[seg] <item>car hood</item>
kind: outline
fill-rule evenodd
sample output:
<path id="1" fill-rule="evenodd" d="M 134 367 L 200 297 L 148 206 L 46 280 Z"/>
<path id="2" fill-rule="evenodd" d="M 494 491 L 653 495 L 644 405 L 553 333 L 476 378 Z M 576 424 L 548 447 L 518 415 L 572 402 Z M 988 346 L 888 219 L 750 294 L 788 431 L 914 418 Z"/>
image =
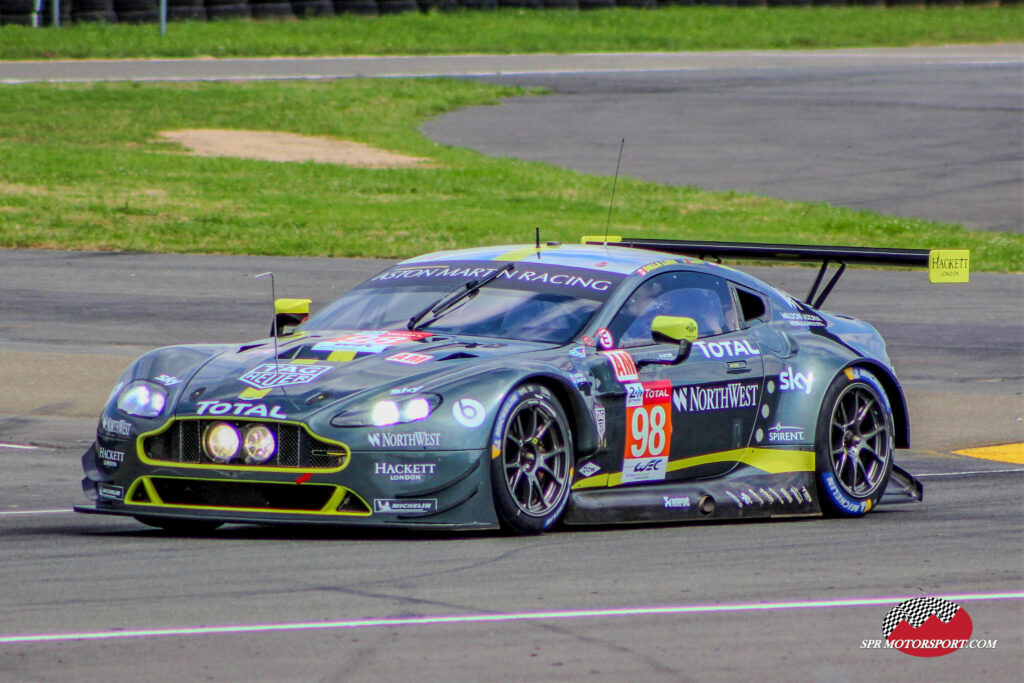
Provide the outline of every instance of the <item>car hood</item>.
<path id="1" fill-rule="evenodd" d="M 408 394 L 437 387 L 511 355 L 551 348 L 551 344 L 401 331 L 359 332 L 343 330 L 292 335 L 278 340 L 276 355 L 273 338 L 228 349 L 209 360 L 189 380 L 181 392 L 175 412 L 177 416 L 216 416 L 250 418 L 299 419 L 330 406 L 339 407 L 381 394 Z"/>

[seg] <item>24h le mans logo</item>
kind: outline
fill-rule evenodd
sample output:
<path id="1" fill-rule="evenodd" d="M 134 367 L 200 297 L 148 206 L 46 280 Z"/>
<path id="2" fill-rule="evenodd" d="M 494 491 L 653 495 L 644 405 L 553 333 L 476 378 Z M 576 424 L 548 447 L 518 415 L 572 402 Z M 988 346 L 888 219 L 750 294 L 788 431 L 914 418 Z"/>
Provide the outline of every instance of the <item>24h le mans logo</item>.
<path id="1" fill-rule="evenodd" d="M 332 366 L 316 365 L 301 365 L 265 363 L 254 368 L 241 377 L 241 381 L 257 389 L 265 390 L 280 387 L 309 383 L 322 374 L 330 370 Z"/>

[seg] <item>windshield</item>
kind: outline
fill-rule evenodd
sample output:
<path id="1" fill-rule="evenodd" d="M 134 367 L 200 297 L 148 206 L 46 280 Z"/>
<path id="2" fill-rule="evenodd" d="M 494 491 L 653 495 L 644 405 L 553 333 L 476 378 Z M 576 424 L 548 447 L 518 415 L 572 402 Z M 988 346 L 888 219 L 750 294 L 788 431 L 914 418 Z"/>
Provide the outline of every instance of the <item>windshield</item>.
<path id="1" fill-rule="evenodd" d="M 441 317 L 419 324 L 418 328 L 437 333 L 461 334 L 564 344 L 576 336 L 622 279 L 620 275 L 583 269 L 551 266 L 531 263 L 506 272 L 447 311 Z M 494 262 L 460 262 L 437 265 L 398 266 L 375 276 L 343 296 L 318 313 L 302 326 L 302 330 L 366 330 L 405 329 L 410 317 L 460 284 L 475 279 L 486 277 L 496 269 Z"/>

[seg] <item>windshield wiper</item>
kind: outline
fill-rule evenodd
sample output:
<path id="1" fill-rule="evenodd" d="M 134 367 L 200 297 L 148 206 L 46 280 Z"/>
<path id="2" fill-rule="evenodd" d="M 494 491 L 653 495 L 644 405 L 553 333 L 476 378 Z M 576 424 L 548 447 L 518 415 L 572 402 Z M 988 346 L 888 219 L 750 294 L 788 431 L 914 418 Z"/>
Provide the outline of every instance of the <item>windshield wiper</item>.
<path id="1" fill-rule="evenodd" d="M 461 301 L 471 296 L 484 286 L 506 272 L 514 269 L 514 263 L 511 262 L 479 280 L 474 279 L 462 285 L 444 295 L 440 298 L 415 315 L 411 317 L 407 325 L 408 330 L 415 330 L 419 322 L 428 315 L 432 316 L 428 322 L 432 322 Z"/>

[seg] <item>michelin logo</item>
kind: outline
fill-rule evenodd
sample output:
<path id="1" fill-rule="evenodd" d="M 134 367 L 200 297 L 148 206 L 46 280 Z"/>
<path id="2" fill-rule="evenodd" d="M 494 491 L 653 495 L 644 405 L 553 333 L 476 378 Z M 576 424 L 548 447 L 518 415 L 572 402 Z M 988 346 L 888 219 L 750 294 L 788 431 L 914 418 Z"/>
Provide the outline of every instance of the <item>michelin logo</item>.
<path id="1" fill-rule="evenodd" d="M 430 512 L 436 510 L 437 504 L 437 499 L 374 499 L 374 512 L 382 514 L 397 514 L 420 513 Z"/>

